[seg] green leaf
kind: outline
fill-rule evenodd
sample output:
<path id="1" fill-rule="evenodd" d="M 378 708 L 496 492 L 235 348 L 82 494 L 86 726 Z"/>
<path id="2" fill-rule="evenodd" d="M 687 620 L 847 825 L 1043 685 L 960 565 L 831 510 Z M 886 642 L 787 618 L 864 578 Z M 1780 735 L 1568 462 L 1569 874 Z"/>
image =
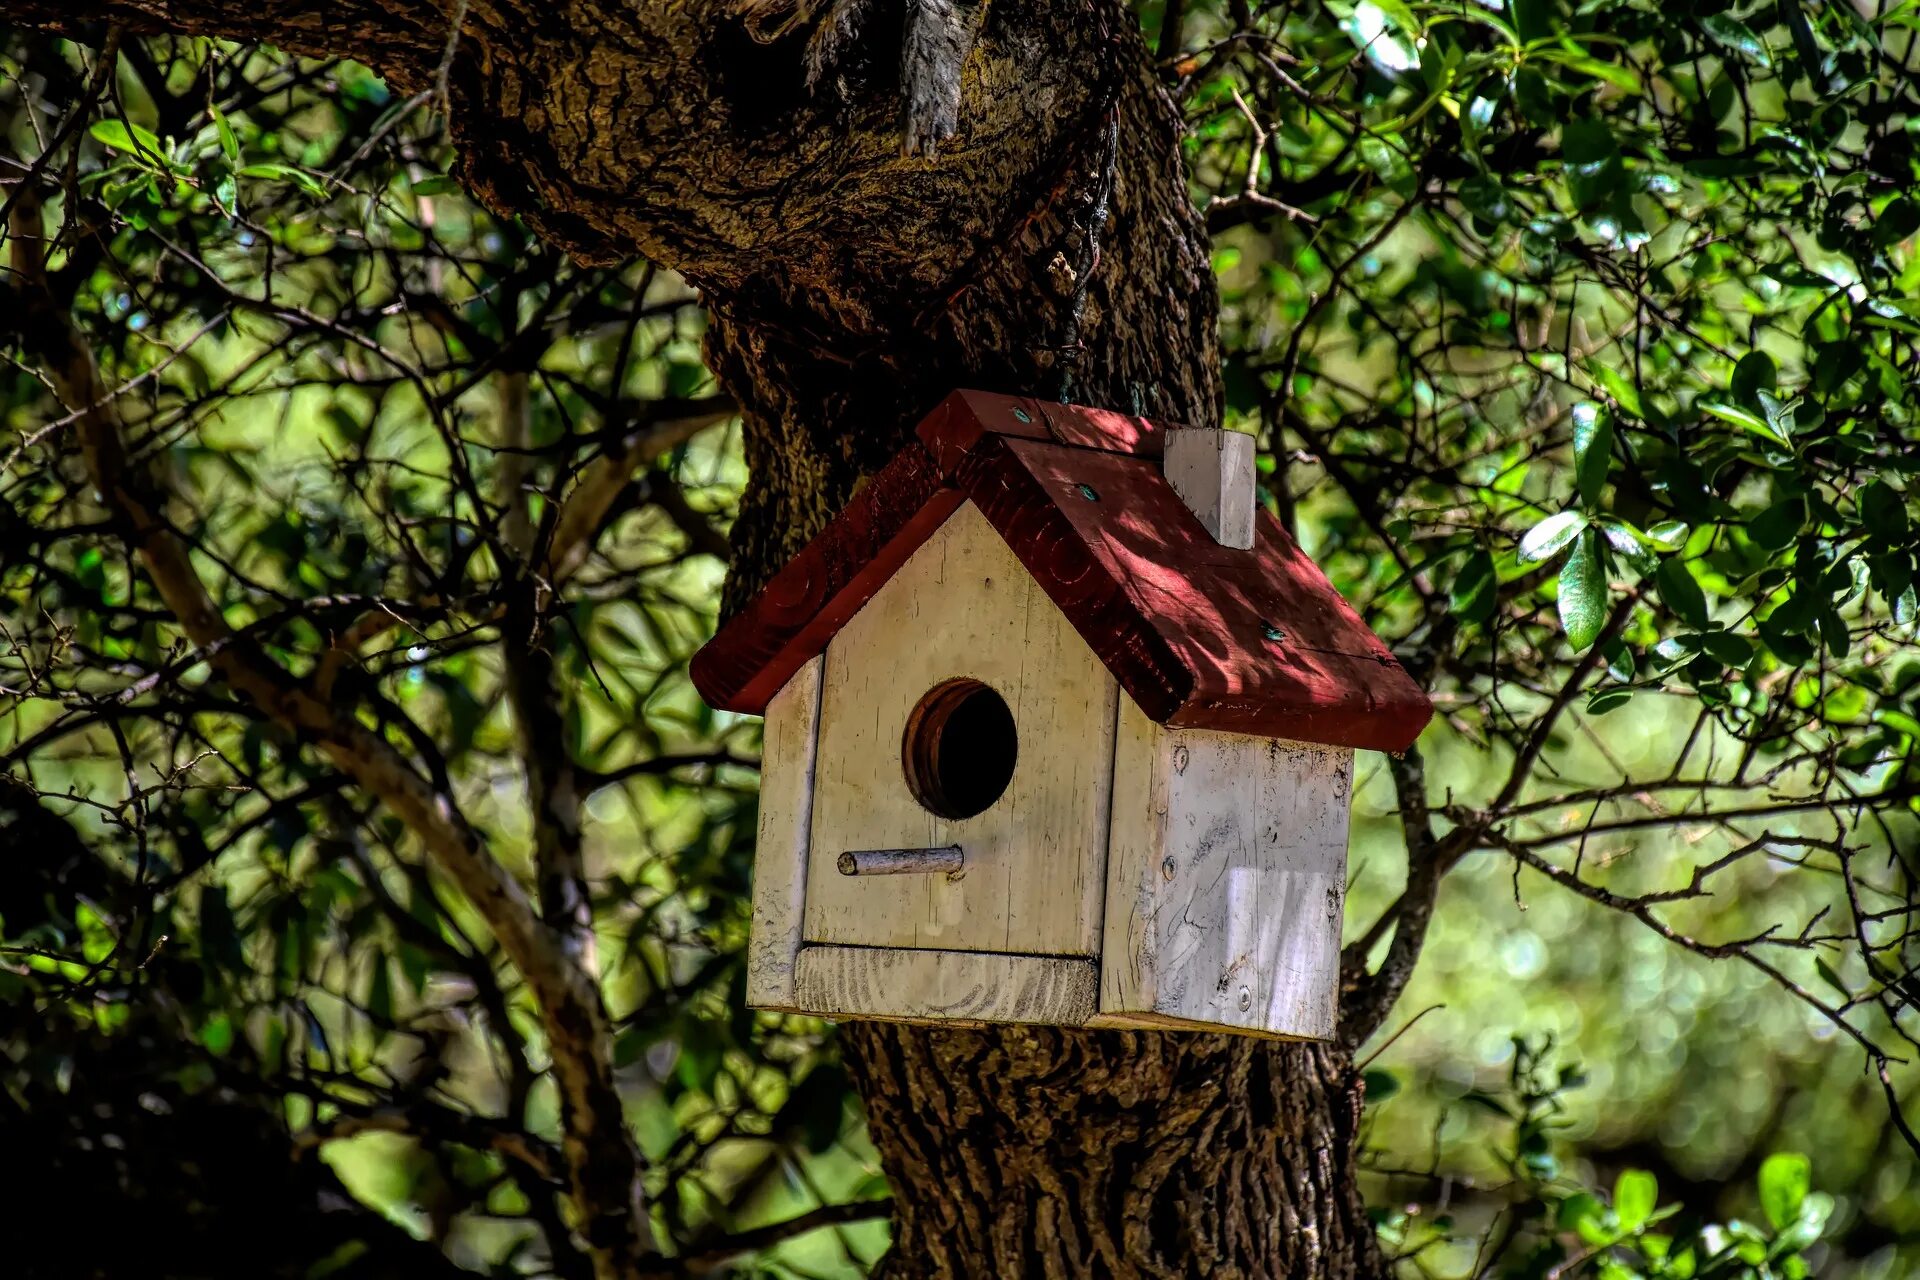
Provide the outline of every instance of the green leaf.
<path id="1" fill-rule="evenodd" d="M 1804 501 L 1796 495 L 1777 502 L 1747 523 L 1747 533 L 1755 544 L 1765 550 L 1776 551 L 1791 545 L 1800 532 L 1805 520 Z"/>
<path id="2" fill-rule="evenodd" d="M 1519 558 L 1522 563 L 1532 563 L 1550 559 L 1566 548 L 1585 527 L 1587 518 L 1581 512 L 1569 510 L 1548 517 L 1533 527 L 1522 538 L 1519 547 Z"/>
<path id="3" fill-rule="evenodd" d="M 1582 532 L 1576 545 L 1561 570 L 1559 581 L 1558 612 L 1570 645 L 1577 651 L 1587 649 L 1605 626 L 1608 585 L 1597 531 L 1589 529 Z"/>
<path id="4" fill-rule="evenodd" d="M 1761 639 L 1772 653 L 1784 664 L 1792 666 L 1799 665 L 1811 660 L 1813 653 L 1812 647 L 1802 638 L 1769 616 L 1756 622 L 1756 628 Z"/>
<path id="5" fill-rule="evenodd" d="M 1754 655 L 1751 642 L 1740 636 L 1724 631 L 1707 632 L 1702 638 L 1705 651 L 1717 660 L 1730 667 L 1744 668 Z"/>
<path id="6" fill-rule="evenodd" d="M 112 149 L 142 157 L 153 161 L 166 162 L 167 158 L 160 139 L 151 131 L 125 120 L 100 120 L 90 126 L 89 133 L 95 140 Z"/>
<path id="7" fill-rule="evenodd" d="M 1601 406 L 1589 401 L 1583 401 L 1573 406 L 1573 440 L 1577 488 L 1583 503 L 1589 506 L 1596 505 L 1605 482 L 1611 460 L 1614 432 L 1612 417 Z"/>
<path id="8" fill-rule="evenodd" d="M 1560 1202 L 1557 1212 L 1557 1224 L 1560 1229 L 1579 1231 L 1584 1236 L 1589 1226 L 1597 1230 L 1605 1216 L 1605 1206 L 1591 1193 L 1579 1192 Z"/>
<path id="9" fill-rule="evenodd" d="M 1778 367 L 1772 357 L 1763 351 L 1756 350 L 1750 352 L 1737 363 L 1730 380 L 1730 390 L 1736 398 L 1747 403 L 1758 403 L 1758 396 L 1763 391 L 1774 391 L 1778 385 Z"/>
<path id="10" fill-rule="evenodd" d="M 1796 1217 L 1781 1229 L 1771 1249 L 1762 1256 L 1778 1257 L 1795 1253 L 1808 1247 L 1819 1239 L 1834 1208 L 1833 1197 L 1820 1192 L 1807 1192 Z"/>
<path id="11" fill-rule="evenodd" d="M 434 196 L 448 194 L 459 194 L 462 189 L 459 183 L 449 175 L 429 175 L 412 184 L 412 193 L 417 196 Z"/>
<path id="12" fill-rule="evenodd" d="M 1703 411 L 1739 427 L 1773 443 L 1790 448 L 1790 442 L 1781 435 L 1764 419 L 1744 409 L 1723 403 L 1702 401 L 1698 406 Z"/>
<path id="13" fill-rule="evenodd" d="M 1627 93 L 1637 95 L 1644 92 L 1644 85 L 1639 75 L 1630 68 L 1579 53 L 1564 53 L 1557 51 L 1547 51 L 1543 56 L 1570 69 L 1611 84 Z"/>
<path id="14" fill-rule="evenodd" d="M 1701 19 L 1701 26 L 1711 38 L 1727 48 L 1762 66 L 1771 66 L 1770 52 L 1764 40 L 1748 25 L 1726 13 L 1710 14 Z"/>
<path id="15" fill-rule="evenodd" d="M 1585 365 L 1586 371 L 1600 387 L 1624 411 L 1637 419 L 1645 416 L 1639 391 L 1625 375 L 1601 360 L 1588 360 Z"/>
<path id="16" fill-rule="evenodd" d="M 89 903 L 82 901 L 77 906 L 74 917 L 80 931 L 83 957 L 90 964 L 99 965 L 112 955 L 117 945 L 115 934 L 106 921 Z"/>
<path id="17" fill-rule="evenodd" d="M 1766 1158 L 1758 1172 L 1758 1185 L 1762 1209 L 1768 1221 L 1777 1232 L 1798 1219 L 1811 1183 L 1811 1168 L 1809 1158 L 1797 1152 L 1777 1152 Z"/>
<path id="18" fill-rule="evenodd" d="M 293 166 L 275 163 L 259 163 L 244 166 L 237 169 L 238 176 L 260 179 L 294 183 L 315 199 L 323 201 L 330 197 L 324 184 L 313 175 Z"/>
<path id="19" fill-rule="evenodd" d="M 1420 66 L 1418 43 L 1422 29 L 1418 20 L 1402 0 L 1360 0 L 1340 25 L 1373 63 L 1384 71 L 1397 74 L 1412 71 Z"/>
<path id="20" fill-rule="evenodd" d="M 390 1024 L 393 1018 L 393 995 L 389 962 L 386 954 L 376 954 L 367 1005 L 368 1013 L 377 1024 Z"/>
<path id="21" fill-rule="evenodd" d="M 1873 712 L 1873 721 L 1905 735 L 1916 742 L 1920 742 L 1920 720 L 1896 708 L 1882 707 Z"/>
<path id="22" fill-rule="evenodd" d="M 1630 1169 L 1622 1172 L 1616 1180 L 1613 1197 L 1615 1213 L 1621 1229 L 1630 1232 L 1645 1224 L 1651 1217 L 1657 1205 L 1657 1178 L 1648 1171 Z"/>
<path id="23" fill-rule="evenodd" d="M 1689 532 L 1689 527 L 1685 522 L 1677 520 L 1667 520 L 1655 524 L 1645 531 L 1645 537 L 1650 544 L 1662 551 L 1677 551 L 1684 543 Z"/>
<path id="24" fill-rule="evenodd" d="M 1818 626 L 1822 640 L 1834 657 L 1845 658 L 1851 647 L 1851 633 L 1843 617 L 1833 608 L 1825 608 L 1818 614 Z"/>
<path id="25" fill-rule="evenodd" d="M 216 128 L 222 150 L 231 165 L 238 165 L 241 157 L 241 148 L 236 134 L 231 124 L 217 104 L 210 102 L 209 109 Z"/>
<path id="26" fill-rule="evenodd" d="M 1870 531 L 1889 542 L 1905 538 L 1909 524 L 1909 515 L 1898 492 L 1881 480 L 1874 480 L 1860 495 L 1859 502 L 1863 522 Z"/>
<path id="27" fill-rule="evenodd" d="M 236 1034 L 234 1025 L 230 1016 L 223 1012 L 216 1015 L 203 1025 L 200 1031 L 200 1041 L 214 1056 L 224 1056 L 231 1050 Z"/>
<path id="28" fill-rule="evenodd" d="M 1365 1101 L 1369 1104 L 1378 1104 L 1395 1095 L 1399 1090 L 1399 1082 L 1390 1072 L 1375 1068 L 1365 1072 L 1363 1077 Z"/>
<path id="29" fill-rule="evenodd" d="M 1632 698 L 1633 689 L 1610 688 L 1594 692 L 1588 699 L 1587 710 L 1589 714 L 1602 715 L 1624 705 Z"/>
<path id="30" fill-rule="evenodd" d="M 1492 556 L 1483 549 L 1470 555 L 1449 588 L 1449 607 L 1463 622 L 1482 623 L 1492 616 L 1497 602 L 1497 579 Z"/>
<path id="31" fill-rule="evenodd" d="M 1683 561 L 1676 557 L 1663 562 L 1656 574 L 1656 583 L 1661 598 L 1672 612 L 1685 623 L 1698 630 L 1705 630 L 1709 620 L 1708 606 L 1704 593 Z"/>
<path id="32" fill-rule="evenodd" d="M 1645 545 L 1639 532 L 1626 522 L 1608 517 L 1595 521 L 1595 525 L 1601 532 L 1609 547 L 1628 562 L 1635 571 L 1644 575 L 1655 571 L 1659 560 Z"/>

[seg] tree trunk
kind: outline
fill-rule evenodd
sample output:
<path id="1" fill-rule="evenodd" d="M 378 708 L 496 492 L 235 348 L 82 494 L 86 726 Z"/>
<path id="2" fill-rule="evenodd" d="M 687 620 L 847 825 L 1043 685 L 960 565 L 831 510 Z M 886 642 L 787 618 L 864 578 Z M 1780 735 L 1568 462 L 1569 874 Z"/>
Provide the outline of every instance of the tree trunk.
<path id="1" fill-rule="evenodd" d="M 878 1274 L 888 1280 L 959 1277 L 1372 1277 L 1386 1272 L 1354 1183 L 1360 1089 L 1347 1055 L 1330 1046 L 1280 1044 L 1212 1034 L 1089 1032 L 1034 1028 L 969 1031 L 853 1023 L 841 1035 L 895 1194 L 894 1247 Z"/>
<path id="2" fill-rule="evenodd" d="M 931 156 L 902 155 L 901 107 L 930 91 L 921 70 L 902 61 L 900 9 L 866 5 L 856 41 L 836 54 L 818 93 L 805 87 L 808 24 L 761 44 L 758 15 L 828 7 L 799 0 L 467 0 L 12 0 L 14 19 L 71 31 L 88 18 L 273 41 L 298 51 L 362 57 L 410 93 L 434 87 L 442 60 L 466 178 L 483 199 L 585 258 L 647 254 L 701 286 L 714 314 L 707 347 L 718 378 L 742 405 L 751 480 L 735 532 L 729 607 L 757 588 L 889 457 L 921 414 L 956 385 L 1056 397 L 1070 373 L 1076 400 L 1199 425 L 1218 422 L 1220 396 L 1209 241 L 1187 193 L 1178 120 L 1128 8 L 1116 0 L 1039 0 L 957 8 L 972 26 L 955 134 Z M 1344 1050 L 1200 1034 L 936 1029 L 851 1024 L 842 1034 L 897 1201 L 896 1241 L 885 1276 L 1376 1276 L 1386 1271 L 1354 1185 L 1359 1083 Z M 1110 180 L 1111 213 L 1095 215 Z M 449 47 L 449 13 L 464 23 Z"/>

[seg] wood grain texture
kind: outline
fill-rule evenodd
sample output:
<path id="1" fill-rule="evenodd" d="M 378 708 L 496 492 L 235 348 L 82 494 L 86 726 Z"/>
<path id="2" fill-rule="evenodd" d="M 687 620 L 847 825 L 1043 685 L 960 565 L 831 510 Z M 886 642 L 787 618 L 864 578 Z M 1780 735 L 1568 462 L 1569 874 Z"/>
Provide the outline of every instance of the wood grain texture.
<path id="1" fill-rule="evenodd" d="M 986 435 L 1010 436 L 1146 457 L 1160 457 L 1166 430 L 1147 419 L 1109 411 L 970 390 L 958 390 L 947 397 L 916 427 L 916 436 L 949 475 Z"/>
<path id="2" fill-rule="evenodd" d="M 794 964 L 800 948 L 808 861 L 823 657 L 807 662 L 768 705 L 763 733 L 762 782 L 752 888 L 752 918 L 747 961 L 747 1001 L 754 1008 L 794 1009 Z"/>
<path id="3" fill-rule="evenodd" d="M 828 1017 L 964 1023 L 1000 1022 L 1082 1025 L 1095 1013 L 1097 984 L 1096 967 L 1091 959 L 993 953 L 808 945 L 799 955 L 797 997 L 807 1011 Z"/>
<path id="4" fill-rule="evenodd" d="M 1104 878 L 1111 731 L 1119 692 L 1112 678 L 975 507 L 958 510 L 836 637 L 826 653 L 811 846 L 821 854 L 810 863 L 805 916 L 806 942 L 1091 956 L 1097 949 Z M 915 705 L 933 687 L 956 676 L 980 680 L 998 692 L 1012 712 L 1018 743 L 1012 778 L 999 800 L 974 817 L 948 820 L 925 809 L 908 789 L 902 766 L 902 736 Z M 842 876 L 833 859 L 842 850 L 949 846 L 964 850 L 964 876 Z"/>
<path id="5" fill-rule="evenodd" d="M 1252 549 L 1223 548 L 1195 520 L 1153 460 L 1005 437 L 991 437 L 971 454 L 961 479 L 969 492 L 1149 718 L 1171 725 L 1393 752 L 1409 746 L 1432 716 L 1431 704 L 1395 659 L 1270 513 L 1259 512 Z"/>
<path id="6" fill-rule="evenodd" d="M 1256 513 L 1251 548 L 1224 547 L 1207 532 L 1163 474 L 1149 423 L 1072 407 L 970 393 L 950 399 L 923 427 L 923 444 L 910 445 L 770 586 L 704 648 L 693 665 L 696 684 L 714 706 L 756 712 L 786 674 L 819 651 L 963 499 L 972 501 L 1126 692 L 1151 719 L 1169 725 L 1393 752 L 1412 744 L 1432 716 L 1431 704 L 1401 666 L 1270 513 Z M 1079 435 L 1072 437 L 1059 423 L 1078 420 Z"/>
<path id="7" fill-rule="evenodd" d="M 1295 1038 L 1330 1039 L 1334 1033 L 1352 759 L 1351 751 L 1202 731 L 1166 731 L 1125 706 L 1116 739 L 1115 788 L 1102 968 L 1101 1016 L 1106 1025 L 1210 1025 Z"/>
<path id="8" fill-rule="evenodd" d="M 1256 514 L 1254 440 L 1250 435 L 1221 429 L 1191 428 L 1168 431 L 1163 456 L 1163 471 L 1169 483 L 1214 540 L 1224 546 L 1245 550 L 1253 547 Z"/>

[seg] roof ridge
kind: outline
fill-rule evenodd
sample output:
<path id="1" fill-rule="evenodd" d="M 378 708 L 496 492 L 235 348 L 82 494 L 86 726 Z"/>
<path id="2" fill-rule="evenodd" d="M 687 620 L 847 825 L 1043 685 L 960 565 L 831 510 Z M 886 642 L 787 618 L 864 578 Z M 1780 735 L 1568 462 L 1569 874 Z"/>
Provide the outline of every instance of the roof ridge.
<path id="1" fill-rule="evenodd" d="M 1164 429 L 1143 418 L 977 392 L 955 392 L 922 421 L 911 443 L 857 493 L 847 507 L 696 655 L 690 670 L 701 693 L 717 708 L 759 713 L 801 665 L 812 658 L 963 502 L 971 500 L 1123 688 L 1151 719 L 1172 725 L 1386 750 L 1409 746 L 1433 714 L 1431 704 L 1401 665 L 1269 511 L 1257 513 L 1255 548 L 1242 552 L 1216 544 L 1164 477 L 1157 455 Z M 1112 439 L 1119 449 L 1080 443 Z"/>

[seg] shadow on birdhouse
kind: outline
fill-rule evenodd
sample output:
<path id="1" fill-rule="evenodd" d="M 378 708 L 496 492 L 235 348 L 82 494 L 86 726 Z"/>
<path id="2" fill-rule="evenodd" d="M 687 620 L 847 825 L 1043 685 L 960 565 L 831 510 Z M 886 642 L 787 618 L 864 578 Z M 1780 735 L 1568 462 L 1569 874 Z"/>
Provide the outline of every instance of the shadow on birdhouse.
<path id="1" fill-rule="evenodd" d="M 1222 431 L 1167 429 L 1121 414 L 974 392 L 955 392 L 918 426 L 917 439 L 693 659 L 693 680 L 712 706 L 767 717 L 747 993 L 752 1005 L 843 1018 L 1211 1029 L 1300 1038 L 1334 1034 L 1353 749 L 1404 750 L 1431 718 L 1429 700 L 1254 495 L 1252 439 Z"/>

